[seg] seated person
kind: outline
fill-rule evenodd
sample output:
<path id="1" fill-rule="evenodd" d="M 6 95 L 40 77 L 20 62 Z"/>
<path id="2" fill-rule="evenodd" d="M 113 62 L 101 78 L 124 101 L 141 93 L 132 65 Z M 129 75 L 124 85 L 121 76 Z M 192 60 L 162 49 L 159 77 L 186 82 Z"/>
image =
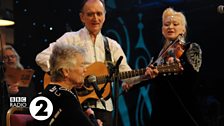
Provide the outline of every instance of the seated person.
<path id="1" fill-rule="evenodd" d="M 102 125 L 102 121 L 94 119 L 96 120 L 92 121 L 88 116 L 94 111 L 85 111 L 88 113 L 84 113 L 77 96 L 76 92 L 73 92 L 70 90 L 79 88 L 83 85 L 86 69 L 84 66 L 84 52 L 82 48 L 69 44 L 58 43 L 53 47 L 53 52 L 50 56 L 50 72 L 51 82 L 47 86 L 40 94 L 40 95 L 48 98 L 53 104 L 53 112 L 49 118 L 43 121 L 36 121 L 37 125 L 43 125 L 66 126 L 77 125 L 84 126 L 94 126 L 94 125 L 98 126 Z"/>
<path id="2" fill-rule="evenodd" d="M 10 106 L 28 107 L 31 100 L 32 100 L 33 96 L 35 96 L 36 92 L 34 83 L 32 83 L 32 79 L 28 87 L 21 86 L 21 84 L 20 82 L 16 82 L 10 79 L 6 75 L 8 74 L 5 74 L 4 79 L 7 85 L 8 89 L 8 93 L 11 98 L 14 97 L 14 100 L 11 99 L 10 102 Z M 4 62 L 4 66 L 5 70 L 8 68 L 14 68 L 14 70 L 24 70 L 24 68 L 22 64 L 20 62 L 20 57 L 14 48 L 10 45 L 5 45 L 3 49 L 3 58 L 2 58 Z M 15 97 L 22 97 L 26 98 L 21 102 L 26 104 L 16 104 Z"/>

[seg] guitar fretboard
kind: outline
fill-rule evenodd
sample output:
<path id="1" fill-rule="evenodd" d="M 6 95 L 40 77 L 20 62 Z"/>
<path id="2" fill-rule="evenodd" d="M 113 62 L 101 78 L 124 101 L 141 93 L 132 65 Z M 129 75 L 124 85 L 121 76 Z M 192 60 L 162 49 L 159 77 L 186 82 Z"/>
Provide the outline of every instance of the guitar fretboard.
<path id="1" fill-rule="evenodd" d="M 156 67 L 158 69 L 159 73 L 160 74 L 175 73 L 177 73 L 181 71 L 181 70 L 178 63 L 171 63 L 173 64 L 160 65 Z M 142 69 L 133 70 L 129 71 L 121 72 L 118 74 L 118 78 L 119 80 L 124 79 L 125 79 L 138 76 L 144 75 L 146 70 L 145 68 L 140 68 Z M 100 84 L 107 82 L 113 82 L 115 80 L 115 76 L 113 75 L 111 78 L 107 75 L 103 76 L 98 76 L 97 79 L 97 83 Z"/>

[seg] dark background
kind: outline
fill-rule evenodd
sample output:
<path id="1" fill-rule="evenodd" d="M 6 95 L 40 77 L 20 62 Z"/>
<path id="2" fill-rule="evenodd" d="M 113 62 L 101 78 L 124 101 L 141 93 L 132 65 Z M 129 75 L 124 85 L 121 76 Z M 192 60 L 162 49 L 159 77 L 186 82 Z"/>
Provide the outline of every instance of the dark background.
<path id="1" fill-rule="evenodd" d="M 107 13 L 106 21 L 102 32 L 107 35 L 116 40 L 120 43 L 128 59 L 129 64 L 133 68 L 138 68 L 145 67 L 149 61 L 151 57 L 157 55 L 161 45 L 161 18 L 163 10 L 168 7 L 172 7 L 176 10 L 181 11 L 185 14 L 188 24 L 188 41 L 197 43 L 201 46 L 203 58 L 202 65 L 200 72 L 200 82 L 201 88 L 199 94 L 201 95 L 205 105 L 208 106 L 203 110 L 207 112 L 210 105 L 216 105 L 215 109 L 212 111 L 214 120 L 207 125 L 218 126 L 223 125 L 223 90 L 222 85 L 224 78 L 223 68 L 222 64 L 223 56 L 222 56 L 224 37 L 224 14 L 218 13 L 216 8 L 220 5 L 224 5 L 224 0 L 140 0 L 106 0 Z M 79 9 L 80 1 L 76 0 L 29 0 L 16 0 L 14 3 L 14 15 L 16 24 L 13 26 L 15 30 L 15 39 L 14 46 L 22 58 L 22 64 L 26 67 L 32 68 L 36 71 L 34 78 L 38 90 L 40 90 L 43 80 L 43 71 L 36 65 L 35 60 L 37 53 L 48 47 L 49 43 L 53 42 L 67 31 L 75 31 L 82 27 L 82 25 L 79 19 Z M 125 96 L 121 98 L 125 106 L 120 106 L 128 110 L 131 108 L 129 112 L 129 118 L 131 123 L 120 123 L 124 125 L 147 125 L 147 119 L 150 112 L 142 113 L 133 112 L 132 106 L 135 110 L 137 105 L 129 105 L 132 104 L 136 104 L 136 101 L 141 102 L 136 94 L 141 94 L 141 88 L 137 88 L 131 93 L 135 95 L 128 94 L 129 98 L 135 99 L 131 101 Z M 136 115 L 144 115 L 143 121 L 141 123 Z M 205 115 L 208 120 L 213 120 L 209 116 Z M 148 89 L 150 87 L 144 87 L 144 89 Z"/>

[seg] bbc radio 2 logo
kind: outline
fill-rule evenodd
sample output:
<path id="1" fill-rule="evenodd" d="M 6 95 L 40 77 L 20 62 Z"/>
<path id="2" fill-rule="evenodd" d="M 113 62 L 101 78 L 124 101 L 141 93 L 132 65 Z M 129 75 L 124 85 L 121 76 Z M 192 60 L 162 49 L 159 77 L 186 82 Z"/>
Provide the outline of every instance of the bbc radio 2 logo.
<path id="1" fill-rule="evenodd" d="M 53 111 L 53 105 L 51 101 L 46 97 L 42 96 L 39 96 L 35 98 L 31 101 L 29 108 L 31 115 L 31 116 L 37 120 L 45 120 L 47 119 L 52 115 Z M 60 112 L 59 113 L 57 112 L 55 116 L 59 116 L 58 115 Z M 52 119 L 50 123 L 51 124 L 54 119 Z"/>
<path id="2" fill-rule="evenodd" d="M 26 98 L 27 97 L 10 97 L 10 107 L 27 107 Z"/>

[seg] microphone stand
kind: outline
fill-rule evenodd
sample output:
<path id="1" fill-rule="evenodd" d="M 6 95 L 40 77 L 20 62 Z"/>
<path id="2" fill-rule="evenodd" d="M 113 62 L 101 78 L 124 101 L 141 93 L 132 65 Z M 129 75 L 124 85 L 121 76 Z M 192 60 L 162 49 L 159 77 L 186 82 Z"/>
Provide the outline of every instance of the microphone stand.
<path id="1" fill-rule="evenodd" d="M 115 66 L 110 62 L 107 63 L 109 71 L 109 76 L 106 76 L 105 82 L 104 86 L 99 90 L 101 91 L 99 91 L 101 95 L 103 94 L 108 83 L 111 83 L 113 80 L 113 74 L 115 73 L 114 68 Z"/>
<path id="2" fill-rule="evenodd" d="M 102 95 L 108 83 L 112 83 L 110 82 L 114 81 L 115 78 L 113 78 L 114 76 L 114 72 L 115 74 L 117 67 L 119 70 L 119 66 L 123 58 L 123 56 L 120 56 L 116 63 L 116 65 L 114 65 L 110 62 L 108 62 L 108 65 L 107 63 L 109 70 L 109 76 L 106 76 L 106 77 L 105 81 L 106 79 L 104 86 L 99 90 L 101 91 L 99 91 L 101 95 Z M 119 74 L 119 71 L 118 72 Z"/>
<path id="3" fill-rule="evenodd" d="M 1 46 L 0 50 L 1 48 L 0 64 L 0 74 L 1 72 L 0 77 L 0 97 L 1 95 L 0 104 L 0 111 L 1 115 L 0 116 L 1 126 L 5 126 L 6 124 L 6 114 L 10 106 L 9 103 L 9 96 L 8 92 L 7 85 L 4 80 L 4 68 L 3 53 L 3 49 L 4 49 L 1 35 L 0 33 L 0 42 Z"/>
<path id="4" fill-rule="evenodd" d="M 123 58 L 124 57 L 120 56 L 116 63 L 116 64 L 113 69 L 114 69 L 114 116 L 115 114 L 114 119 L 114 126 L 118 126 L 118 104 L 119 90 L 119 66 Z"/>

